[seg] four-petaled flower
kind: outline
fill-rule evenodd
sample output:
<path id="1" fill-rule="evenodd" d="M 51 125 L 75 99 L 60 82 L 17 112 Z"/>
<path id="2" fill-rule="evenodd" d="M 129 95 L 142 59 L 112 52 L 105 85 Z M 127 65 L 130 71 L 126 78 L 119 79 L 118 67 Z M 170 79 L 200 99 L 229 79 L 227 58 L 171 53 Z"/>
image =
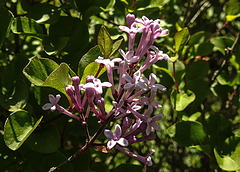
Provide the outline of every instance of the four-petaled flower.
<path id="1" fill-rule="evenodd" d="M 145 77 L 140 77 L 139 81 L 143 82 L 147 84 L 148 88 L 155 92 L 157 92 L 158 89 L 162 91 L 166 91 L 166 87 L 160 84 L 156 84 L 157 78 L 155 74 L 151 73 L 149 76 L 149 80 Z"/>
<path id="2" fill-rule="evenodd" d="M 111 130 L 105 129 L 104 133 L 106 137 L 110 139 L 111 140 L 107 142 L 107 147 L 108 149 L 112 149 L 117 143 L 120 145 L 125 147 L 128 146 L 128 142 L 125 138 L 121 138 L 122 132 L 121 128 L 119 124 L 117 124 L 115 128 L 115 132 L 114 134 Z"/>
<path id="3" fill-rule="evenodd" d="M 53 96 L 55 95 L 49 94 L 49 99 L 50 103 L 47 103 L 44 105 L 42 107 L 43 110 L 47 110 L 50 109 L 53 113 L 57 108 L 57 104 L 59 101 L 61 97 L 60 94 L 56 95 L 56 97 Z"/>
<path id="4" fill-rule="evenodd" d="M 132 78 L 129 74 L 124 74 L 123 77 L 127 82 L 124 86 L 124 89 L 128 90 L 134 88 L 146 90 L 147 88 L 147 87 L 143 82 L 139 82 L 140 74 L 141 74 L 140 71 L 138 71 L 135 73 L 134 74 Z"/>
<path id="5" fill-rule="evenodd" d="M 160 129 L 160 128 L 159 124 L 158 124 L 155 122 L 163 117 L 163 114 L 159 114 L 151 118 L 149 118 L 147 119 L 147 123 L 146 134 L 149 135 L 151 133 L 152 127 L 156 130 L 159 131 Z"/>
<path id="6" fill-rule="evenodd" d="M 146 116 L 150 115 L 153 111 L 153 107 L 157 108 L 161 108 L 162 106 L 160 102 L 158 101 L 153 100 L 153 98 L 149 98 L 145 96 L 144 96 L 139 99 L 139 103 L 144 105 L 148 105 L 148 109 L 147 110 L 144 114 Z"/>

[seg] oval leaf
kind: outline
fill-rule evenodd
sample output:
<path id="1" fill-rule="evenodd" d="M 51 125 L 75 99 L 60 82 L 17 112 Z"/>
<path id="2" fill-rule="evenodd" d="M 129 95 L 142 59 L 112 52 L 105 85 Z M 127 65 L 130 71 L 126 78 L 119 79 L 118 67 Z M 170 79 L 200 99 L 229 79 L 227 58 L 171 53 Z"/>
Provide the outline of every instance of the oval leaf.
<path id="1" fill-rule="evenodd" d="M 10 97 L 7 97 L 2 94 L 2 92 L 0 92 L 0 104 L 3 108 L 7 109 L 7 110 L 12 112 L 17 111 L 22 109 L 26 106 L 28 98 L 28 88 L 23 80 L 17 80 L 15 84 L 14 85 L 14 90 Z"/>
<path id="2" fill-rule="evenodd" d="M 42 118 L 42 116 L 34 125 L 34 119 L 25 111 L 18 111 L 13 113 L 8 117 L 4 126 L 4 140 L 6 144 L 9 148 L 13 150 L 17 150 L 25 141 L 39 124 Z"/>
<path id="3" fill-rule="evenodd" d="M 174 37 L 175 45 L 175 49 L 176 53 L 177 53 L 182 50 L 184 46 L 188 40 L 190 36 L 189 33 L 189 31 L 187 27 L 184 28 L 180 31 L 176 33 Z"/>
<path id="4" fill-rule="evenodd" d="M 95 76 L 99 68 L 100 64 L 95 62 L 93 62 L 89 64 L 85 69 L 83 73 L 83 75 L 80 82 L 81 84 L 85 84 L 86 82 L 86 78 L 88 75 L 92 75 Z M 99 74 L 98 77 L 102 75 L 106 70 L 106 69 L 105 65 L 104 67 Z"/>
<path id="5" fill-rule="evenodd" d="M 59 132 L 58 132 L 57 128 L 51 125 L 47 125 L 49 126 L 43 128 L 37 132 L 33 133 L 26 142 L 26 145 L 31 149 L 37 152 L 44 153 L 51 153 L 56 152 L 61 145 L 60 141 L 61 141 Z"/>
<path id="6" fill-rule="evenodd" d="M 72 76 L 77 76 L 74 73 L 66 63 L 61 63 L 59 67 L 54 70 L 47 78 L 46 81 L 40 86 L 44 86 L 53 88 L 61 92 L 67 96 L 65 89 L 67 85 L 71 85 L 72 83 L 71 75 Z"/>
<path id="7" fill-rule="evenodd" d="M 30 18 L 33 18 L 38 23 L 44 23 L 51 24 L 55 23 L 59 20 L 60 16 L 60 9 L 53 5 L 45 3 L 37 3 L 37 4 L 32 6 L 30 9 L 28 14 L 26 15 Z"/>
<path id="8" fill-rule="evenodd" d="M 16 18 L 15 18 L 13 23 L 12 28 L 13 33 L 18 34 L 25 34 L 31 36 L 35 36 L 41 38 L 43 37 L 43 32 L 42 28 L 35 20 L 25 17 L 18 17 Z"/>
<path id="9" fill-rule="evenodd" d="M 207 136 L 205 132 L 204 131 L 202 124 L 197 122 L 191 121 L 182 121 L 184 122 L 180 122 L 168 128 L 168 132 L 169 136 L 173 138 L 175 141 L 184 146 L 187 146 L 200 145 L 204 144 L 207 139 Z"/>
<path id="10" fill-rule="evenodd" d="M 35 57 L 34 56 L 23 70 L 24 75 L 26 76 L 29 81 L 35 85 L 40 86 L 41 86 L 50 74 L 51 73 L 58 67 L 58 64 L 55 62 L 49 59 L 45 58 L 40 58 L 36 56 Z"/>
<path id="11" fill-rule="evenodd" d="M 91 63 L 95 61 L 98 57 L 99 56 L 103 55 L 101 53 L 101 51 L 100 51 L 98 46 L 95 46 L 91 48 L 81 59 L 78 66 L 78 76 L 81 77 L 83 76 L 83 73 L 86 67 Z"/>
<path id="12" fill-rule="evenodd" d="M 187 91 L 186 93 L 182 92 L 178 93 L 177 92 L 175 89 L 171 94 L 171 102 L 173 106 L 176 111 L 182 111 L 191 103 L 195 100 L 195 95 L 192 91 L 188 90 Z"/>
<path id="13" fill-rule="evenodd" d="M 11 12 L 4 8 L 0 8 L 0 21 L 1 25 L 0 30 L 0 48 L 5 38 L 9 32 L 10 30 L 13 19 L 13 16 Z"/>
<path id="14" fill-rule="evenodd" d="M 214 151 L 215 156 L 218 164 L 221 169 L 228 171 L 235 171 L 240 170 L 240 137 L 231 137 L 227 139 L 226 138 L 225 142 L 222 142 L 222 144 L 219 148 L 215 148 Z"/>
<path id="15" fill-rule="evenodd" d="M 102 26 L 99 32 L 98 37 L 98 41 L 97 39 L 98 45 L 98 46 L 100 50 L 104 57 L 104 58 L 108 58 L 110 55 L 112 51 L 113 43 L 109 33 L 108 33 L 107 29 L 103 26 Z"/>

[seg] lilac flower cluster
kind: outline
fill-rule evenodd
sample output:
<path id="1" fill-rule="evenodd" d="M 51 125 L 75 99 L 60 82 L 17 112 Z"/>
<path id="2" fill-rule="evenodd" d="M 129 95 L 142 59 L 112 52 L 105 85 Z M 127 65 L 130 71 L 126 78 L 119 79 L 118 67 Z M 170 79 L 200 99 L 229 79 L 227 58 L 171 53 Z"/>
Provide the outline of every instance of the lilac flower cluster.
<path id="1" fill-rule="evenodd" d="M 79 115 L 73 114 L 58 104 L 60 97 L 60 95 L 55 96 L 49 95 L 50 103 L 45 104 L 43 107 L 44 110 L 50 109 L 52 111 L 58 110 L 62 113 L 67 115 L 82 122 L 83 126 L 87 124 L 87 120 L 91 111 L 95 114 L 98 119 L 100 124 L 105 124 L 106 127 L 109 122 L 121 123 L 122 127 L 118 124 L 116 124 L 114 134 L 111 130 L 105 129 L 104 134 L 109 140 L 106 145 L 109 150 L 114 148 L 145 164 L 143 171 L 146 171 L 146 166 L 150 166 L 153 164 L 150 156 L 154 153 L 154 149 L 145 157 L 133 153 L 122 147 L 127 147 L 132 144 L 155 139 L 156 135 L 153 129 L 160 130 L 160 126 L 156 121 L 162 118 L 164 114 L 159 114 L 152 117 L 152 114 L 155 108 L 161 108 L 160 102 L 154 100 L 158 90 L 165 91 L 166 89 L 163 85 L 156 83 L 157 79 L 156 75 L 151 73 L 147 79 L 143 74 L 144 71 L 160 60 L 164 60 L 171 61 L 168 55 L 159 50 L 156 46 L 153 45 L 155 39 L 160 36 L 168 34 L 168 30 L 164 30 L 159 26 L 160 20 L 151 20 L 144 16 L 140 19 L 136 18 L 133 14 L 128 14 L 126 18 L 127 26 L 119 26 L 120 30 L 128 33 L 129 38 L 128 43 L 128 51 L 124 52 L 121 48 L 119 52 L 123 59 L 119 58 L 104 59 L 103 57 L 98 57 L 95 62 L 105 65 L 107 70 L 108 82 L 101 82 L 101 80 L 92 76 L 88 76 L 86 79 L 86 84 L 80 84 L 80 80 L 77 76 L 72 78 L 73 85 L 69 85 L 66 87 L 66 91 Z M 112 101 L 113 107 L 110 112 L 106 112 L 104 99 L 102 96 L 103 88 L 110 87 L 114 100 Z M 136 49 L 134 48 L 135 42 L 135 35 L 141 32 L 141 38 Z M 113 70 L 117 70 L 119 80 L 115 84 L 114 82 Z M 142 108 L 147 106 L 147 109 L 143 113 L 137 112 Z M 83 95 L 80 94 L 80 90 L 84 91 Z M 145 95 L 150 95 L 149 97 Z"/>

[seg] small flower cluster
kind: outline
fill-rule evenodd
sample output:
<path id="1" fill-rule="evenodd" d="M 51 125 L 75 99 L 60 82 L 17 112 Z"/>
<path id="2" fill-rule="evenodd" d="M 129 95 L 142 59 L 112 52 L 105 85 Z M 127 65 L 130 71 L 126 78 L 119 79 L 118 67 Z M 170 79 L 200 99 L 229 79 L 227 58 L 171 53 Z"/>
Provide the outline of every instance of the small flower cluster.
<path id="1" fill-rule="evenodd" d="M 108 82 L 103 82 L 93 76 L 88 76 L 86 79 L 86 84 L 81 84 L 78 76 L 72 78 L 73 85 L 69 85 L 66 87 L 66 91 L 79 114 L 80 115 L 75 115 L 57 104 L 61 96 L 57 94 L 56 99 L 53 95 L 49 95 L 50 103 L 45 104 L 43 107 L 44 110 L 50 109 L 51 111 L 58 110 L 63 113 L 82 122 L 83 125 L 87 124 L 87 120 L 91 111 L 95 114 L 101 124 L 112 122 L 120 123 L 122 120 L 122 127 L 118 124 L 116 124 L 114 134 L 111 130 L 105 129 L 104 134 L 109 140 L 107 143 L 107 148 L 112 149 L 114 148 L 145 164 L 143 171 L 146 171 L 146 166 L 151 166 L 152 164 L 151 156 L 154 152 L 154 150 L 150 151 L 149 155 L 145 157 L 135 154 L 124 148 L 123 148 L 135 143 L 152 140 L 156 138 L 156 135 L 153 129 L 160 130 L 160 126 L 156 121 L 162 118 L 163 114 L 152 116 L 154 108 L 161 108 L 160 102 L 154 100 L 158 90 L 165 91 L 166 89 L 163 85 L 156 83 L 157 79 L 156 74 L 150 73 L 149 78 L 143 77 L 143 72 L 158 61 L 163 60 L 171 61 L 168 55 L 159 50 L 156 46 L 153 45 L 155 39 L 160 36 L 168 34 L 168 30 L 164 30 L 159 26 L 160 20 L 151 20 L 144 16 L 140 19 L 136 18 L 133 14 L 128 14 L 126 18 L 127 26 L 119 26 L 120 30 L 128 33 L 129 38 L 128 47 L 128 51 L 124 52 L 121 48 L 119 52 L 123 59 L 119 58 L 105 59 L 102 57 L 98 57 L 95 62 L 105 65 L 107 70 Z M 104 99 L 102 96 L 103 88 L 110 86 L 114 100 L 112 101 L 113 107 L 110 112 L 106 112 Z M 135 41 L 135 37 L 137 33 L 141 33 L 141 38 L 135 51 L 134 47 Z M 119 80 L 118 83 L 114 83 L 113 70 L 117 70 Z M 147 106 L 147 109 L 142 113 L 138 112 L 140 109 Z M 83 95 L 80 94 L 80 90 L 84 91 Z M 149 97 L 142 95 L 150 95 Z M 87 107 L 85 105 L 87 101 Z"/>

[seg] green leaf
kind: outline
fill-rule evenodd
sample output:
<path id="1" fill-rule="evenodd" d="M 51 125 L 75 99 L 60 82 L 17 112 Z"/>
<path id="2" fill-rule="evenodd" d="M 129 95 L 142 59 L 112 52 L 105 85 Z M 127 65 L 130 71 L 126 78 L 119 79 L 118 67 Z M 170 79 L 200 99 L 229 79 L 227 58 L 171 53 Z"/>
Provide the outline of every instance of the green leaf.
<path id="1" fill-rule="evenodd" d="M 93 62 L 99 57 L 97 56 L 101 56 L 102 55 L 100 51 L 98 46 L 95 46 L 89 50 L 81 59 L 78 66 L 78 76 L 81 77 L 83 76 L 83 73 L 85 69 L 87 66 L 88 65 Z"/>
<path id="2" fill-rule="evenodd" d="M 59 20 L 55 23 L 50 25 L 49 30 L 49 39 L 47 43 L 48 47 L 50 43 L 57 51 L 65 51 L 69 53 L 73 53 L 80 50 L 84 49 L 88 44 L 89 40 L 88 26 L 82 21 L 76 18 L 71 17 L 67 16 L 61 16 Z"/>
<path id="3" fill-rule="evenodd" d="M 34 119 L 25 111 L 17 111 L 15 112 L 14 112 L 8 117 L 4 126 L 4 140 L 6 144 L 9 148 L 13 150 L 17 150 L 25 141 L 35 129 L 38 125 L 42 119 L 42 116 L 34 125 Z"/>
<path id="4" fill-rule="evenodd" d="M 110 35 L 107 30 L 104 26 L 102 26 L 99 32 L 97 42 L 98 42 L 98 46 L 101 52 L 104 57 L 104 58 L 108 58 L 110 55 L 112 51 L 113 46 L 113 42 L 110 36 Z"/>
<path id="5" fill-rule="evenodd" d="M 72 81 L 71 76 L 77 76 L 74 73 L 66 63 L 62 63 L 47 77 L 46 81 L 40 86 L 44 86 L 53 88 L 61 92 L 67 96 L 67 93 L 65 91 L 66 86 L 72 84 Z"/>
<path id="6" fill-rule="evenodd" d="M 191 37 L 188 44 L 189 46 L 193 46 L 197 44 L 200 44 L 206 42 L 207 39 L 211 37 L 212 33 L 207 32 L 203 31 L 199 31 L 201 32 L 197 32 L 192 35 L 191 36 Z"/>
<path id="7" fill-rule="evenodd" d="M 204 78 L 208 73 L 209 67 L 209 63 L 207 61 L 201 60 L 197 60 L 199 61 L 194 62 L 187 68 L 186 75 L 187 80 L 193 80 L 199 78 Z"/>
<path id="8" fill-rule="evenodd" d="M 177 92 L 176 90 L 173 90 L 171 94 L 171 102 L 173 106 L 176 111 L 182 111 L 191 103 L 195 100 L 195 95 L 192 91 L 188 90 L 187 91 L 186 93 L 182 92 L 178 93 Z"/>
<path id="9" fill-rule="evenodd" d="M 37 152 L 42 153 L 52 153 L 57 151 L 61 145 L 61 141 L 59 132 L 57 128 L 52 125 L 48 125 L 37 132 L 34 132 L 29 138 L 26 142 L 26 145 L 31 149 Z"/>
<path id="10" fill-rule="evenodd" d="M 41 38 L 44 36 L 42 28 L 35 20 L 25 17 L 17 17 L 16 19 L 15 17 L 11 30 L 12 28 L 13 33 L 18 34 L 23 34 L 31 36 L 33 36 Z"/>
<path id="11" fill-rule="evenodd" d="M 10 165 L 16 158 L 17 154 L 13 151 L 9 149 L 6 145 L 4 141 L 3 133 L 0 133 L 0 153 L 1 151 L 0 158 L 0 169 L 2 169 L 2 167 L 6 167 Z"/>
<path id="12" fill-rule="evenodd" d="M 224 10 L 227 15 L 235 15 L 239 13 L 240 11 L 240 4 L 238 0 L 230 0 L 225 4 L 224 9 Z"/>
<path id="13" fill-rule="evenodd" d="M 232 130 L 232 124 L 227 118 L 222 115 L 218 114 L 214 115 L 210 115 L 208 119 L 207 117 L 205 124 L 204 122 L 204 128 L 207 134 L 209 135 L 210 141 L 211 146 L 213 147 L 217 146 L 223 142 L 224 142 L 225 139 L 233 135 Z"/>
<path id="14" fill-rule="evenodd" d="M 201 145 L 205 144 L 206 140 L 207 140 L 207 136 L 205 132 L 201 123 L 192 121 L 182 121 L 168 128 L 168 130 L 167 130 L 170 137 L 172 137 L 175 141 L 184 146 L 188 146 Z"/>
<path id="15" fill-rule="evenodd" d="M 95 62 L 93 62 L 89 64 L 85 69 L 83 73 L 83 75 L 80 82 L 81 84 L 85 84 L 86 82 L 86 77 L 89 75 L 95 76 L 95 75 L 97 72 L 99 68 L 100 64 Z M 106 69 L 105 65 L 104 67 L 99 74 L 98 77 L 102 75 L 106 70 Z"/>
<path id="16" fill-rule="evenodd" d="M 203 56 L 210 55 L 213 51 L 213 47 L 214 47 L 212 43 L 207 43 L 206 42 L 196 45 L 195 46 L 195 56 Z"/>
<path id="17" fill-rule="evenodd" d="M 110 55 L 110 57 L 117 51 L 121 44 L 123 40 L 123 38 L 120 39 L 114 42 L 112 49 L 112 51 Z"/>
<path id="18" fill-rule="evenodd" d="M 4 8 L 0 8 L 0 25 L 1 23 L 0 32 L 0 48 L 5 38 L 8 34 L 10 30 L 13 19 L 13 16 L 11 12 Z"/>
<path id="19" fill-rule="evenodd" d="M 210 42 L 214 45 L 214 49 L 215 49 L 219 51 L 224 55 L 225 55 L 225 50 L 227 47 L 231 47 L 234 41 L 233 39 L 225 37 L 215 37 L 211 39 Z"/>
<path id="20" fill-rule="evenodd" d="M 36 56 L 35 57 L 34 56 L 23 70 L 24 75 L 26 76 L 29 81 L 35 85 L 40 86 L 44 83 L 50 73 L 52 73 L 58 66 L 59 65 L 55 62 L 49 59 L 45 58 L 40 58 Z"/>
<path id="21" fill-rule="evenodd" d="M 236 15 L 228 15 L 226 16 L 226 20 L 230 22 L 238 18 L 239 16 L 240 18 L 240 13 Z"/>
<path id="22" fill-rule="evenodd" d="M 189 33 L 189 31 L 187 27 L 184 28 L 180 31 L 176 33 L 174 37 L 175 45 L 175 50 L 177 54 L 178 52 L 179 54 L 180 50 L 181 52 L 184 46 L 188 40 L 190 36 Z"/>
<path id="23" fill-rule="evenodd" d="M 0 92 L 0 105 L 7 110 L 11 112 L 17 111 L 22 109 L 27 105 L 28 95 L 28 88 L 24 81 L 22 80 L 17 80 L 15 84 L 14 85 L 13 93 L 8 98 L 7 96 L 2 94 L 2 92 Z"/>
<path id="24" fill-rule="evenodd" d="M 227 171 L 235 171 L 240 170 L 240 137 L 236 137 L 232 136 L 234 137 L 227 138 L 224 143 L 223 141 L 221 146 L 214 148 L 214 153 L 218 164 L 221 169 Z"/>
<path id="25" fill-rule="evenodd" d="M 60 14 L 61 10 L 55 6 L 47 3 L 38 3 L 32 6 L 31 7 L 27 15 L 27 17 L 34 19 L 38 23 L 53 24 L 57 22 L 60 18 Z"/>
<path id="26" fill-rule="evenodd" d="M 28 78 L 30 82 L 38 86 L 44 86 L 53 88 L 61 92 L 67 96 L 66 91 L 65 93 L 65 88 L 67 85 L 71 85 L 72 82 L 71 77 L 76 75 L 66 63 L 62 63 L 58 66 L 54 61 L 48 59 L 35 57 L 30 60 L 29 64 L 25 67 L 23 71 L 24 75 Z"/>
<path id="27" fill-rule="evenodd" d="M 196 110 L 199 105 L 203 102 L 205 98 L 209 95 L 210 91 L 208 83 L 204 78 L 198 77 L 200 78 L 197 78 L 193 80 L 189 80 L 186 84 L 184 88 L 184 90 L 189 90 L 193 91 L 193 92 L 195 95 L 195 101 L 190 104 L 188 108 L 189 108 L 194 111 Z"/>
<path id="28" fill-rule="evenodd" d="M 47 165 L 46 165 L 48 168 L 49 169 L 53 167 L 55 167 L 63 162 L 67 160 L 67 157 L 59 151 L 49 154 L 47 154 L 44 156 L 47 163 Z M 60 172 L 73 172 L 75 171 L 72 165 L 72 163 L 69 163 L 64 166 L 60 168 L 62 169 L 57 170 Z"/>

